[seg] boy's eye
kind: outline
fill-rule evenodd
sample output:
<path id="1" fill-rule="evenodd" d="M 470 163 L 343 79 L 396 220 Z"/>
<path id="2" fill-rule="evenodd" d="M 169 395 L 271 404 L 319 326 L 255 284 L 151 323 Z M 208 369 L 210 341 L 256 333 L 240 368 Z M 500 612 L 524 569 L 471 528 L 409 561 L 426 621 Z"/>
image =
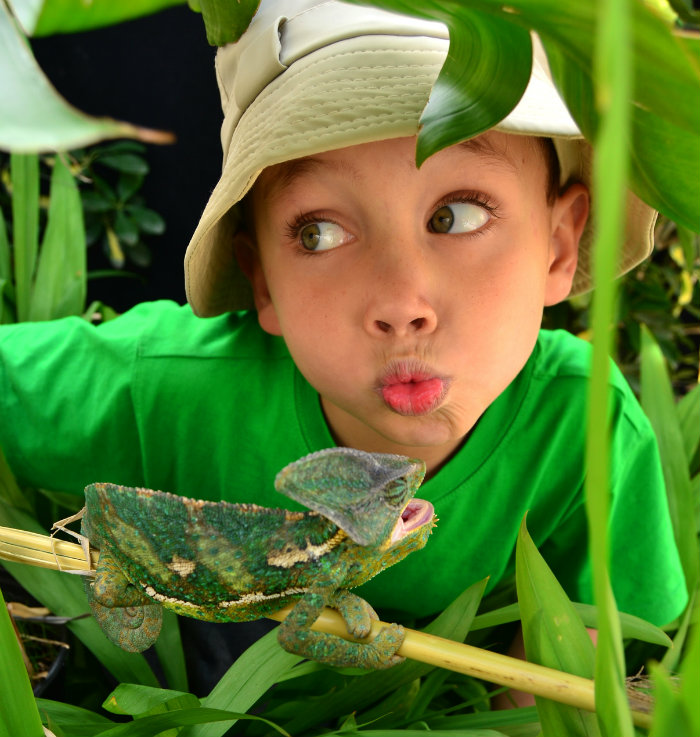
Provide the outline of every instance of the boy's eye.
<path id="1" fill-rule="evenodd" d="M 489 212 L 483 207 L 473 203 L 453 203 L 441 207 L 430 217 L 429 227 L 432 232 L 439 233 L 465 233 L 477 230 L 487 223 L 490 218 Z"/>
<path id="2" fill-rule="evenodd" d="M 311 251 L 319 251 L 328 250 L 339 246 L 346 242 L 348 235 L 342 227 L 334 223 L 326 221 L 310 223 L 302 227 L 299 232 L 299 239 L 304 249 Z"/>

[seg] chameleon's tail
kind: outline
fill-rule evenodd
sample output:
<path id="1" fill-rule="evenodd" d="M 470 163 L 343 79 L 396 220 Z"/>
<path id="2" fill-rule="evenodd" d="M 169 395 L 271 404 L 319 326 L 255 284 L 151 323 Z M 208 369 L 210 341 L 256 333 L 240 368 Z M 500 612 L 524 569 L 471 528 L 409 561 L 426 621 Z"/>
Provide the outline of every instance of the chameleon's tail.
<path id="1" fill-rule="evenodd" d="M 108 553 L 103 553 L 94 580 L 86 579 L 85 586 L 88 602 L 94 616 L 104 633 L 115 644 L 128 652 L 141 652 L 151 646 L 157 640 L 162 624 L 162 606 L 154 602 L 124 577 L 115 561 Z"/>
<path id="2" fill-rule="evenodd" d="M 91 590 L 92 582 L 86 579 L 85 585 L 89 605 L 94 616 L 104 633 L 112 642 L 124 650 L 131 652 L 142 652 L 152 645 L 158 637 L 162 623 L 162 606 L 158 604 L 141 604 L 133 606 L 119 607 L 107 607 L 95 600 Z"/>

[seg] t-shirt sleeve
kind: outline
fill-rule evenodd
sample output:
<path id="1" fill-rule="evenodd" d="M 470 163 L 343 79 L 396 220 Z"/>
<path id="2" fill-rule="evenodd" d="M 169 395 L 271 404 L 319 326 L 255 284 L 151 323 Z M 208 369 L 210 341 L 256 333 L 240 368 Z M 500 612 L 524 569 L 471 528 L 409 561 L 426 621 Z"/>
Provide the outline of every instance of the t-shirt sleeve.
<path id="1" fill-rule="evenodd" d="M 1 327 L 0 335 L 0 444 L 12 469 L 21 482 L 38 487 L 80 494 L 88 483 L 106 481 L 128 485 L 139 485 L 142 475 L 140 445 L 130 385 L 141 333 L 161 307 L 157 303 L 140 305 L 114 320 L 97 327 L 76 316 L 49 322 L 26 323 Z"/>
<path id="2" fill-rule="evenodd" d="M 629 389 L 614 389 L 613 427 L 610 459 L 611 471 L 610 521 L 609 528 L 610 574 L 618 610 L 638 616 L 657 625 L 664 625 L 679 616 L 687 602 L 685 579 L 674 538 L 660 458 L 654 432 Z M 558 578 L 573 600 L 592 602 L 592 576 L 590 558 L 587 553 L 588 533 L 583 490 L 579 501 L 541 550 L 552 566 L 558 568 Z"/>

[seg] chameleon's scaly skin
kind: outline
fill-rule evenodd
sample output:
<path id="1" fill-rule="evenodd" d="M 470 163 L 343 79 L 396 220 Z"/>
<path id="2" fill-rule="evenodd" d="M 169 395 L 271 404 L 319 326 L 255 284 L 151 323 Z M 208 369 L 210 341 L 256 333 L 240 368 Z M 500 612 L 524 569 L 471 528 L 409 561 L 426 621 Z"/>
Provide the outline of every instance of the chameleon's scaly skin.
<path id="1" fill-rule="evenodd" d="M 82 532 L 101 553 L 94 584 L 88 584 L 88 598 L 102 628 L 112 641 L 127 650 L 142 651 L 156 640 L 161 625 L 154 613 L 161 604 L 183 615 L 210 621 L 239 621 L 257 619 L 299 599 L 298 603 L 279 629 L 279 640 L 286 649 L 327 663 L 363 667 L 385 667 L 397 661 L 395 654 L 403 638 L 403 630 L 395 624 L 369 644 L 353 643 L 308 629 L 324 605 L 336 606 L 344 617 L 350 633 L 361 638 L 368 633 L 370 617 L 377 617 L 365 601 L 343 590 L 355 587 L 425 545 L 434 523 L 431 505 L 419 499 L 412 502 L 424 517 L 402 536 L 391 534 L 422 479 L 423 464 L 400 457 L 363 453 L 346 449 L 328 449 L 304 458 L 279 472 L 276 488 L 321 511 L 293 512 L 242 504 L 204 502 L 147 489 L 135 489 L 99 483 L 87 487 Z M 146 605 L 142 626 L 127 627 L 141 616 L 137 610 Z"/>

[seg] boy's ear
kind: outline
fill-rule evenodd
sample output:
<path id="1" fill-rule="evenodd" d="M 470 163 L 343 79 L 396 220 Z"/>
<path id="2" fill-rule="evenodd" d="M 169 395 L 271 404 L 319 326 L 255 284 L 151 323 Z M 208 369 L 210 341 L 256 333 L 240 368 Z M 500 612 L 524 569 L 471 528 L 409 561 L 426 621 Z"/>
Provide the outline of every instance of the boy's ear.
<path id="1" fill-rule="evenodd" d="M 545 306 L 553 305 L 565 299 L 570 291 L 577 265 L 579 244 L 589 213 L 590 200 L 587 187 L 580 183 L 573 183 L 557 199 L 552 209 L 549 267 L 545 297 Z"/>
<path id="2" fill-rule="evenodd" d="M 274 306 L 268 288 L 267 283 L 255 243 L 249 234 L 243 231 L 235 234 L 233 240 L 234 253 L 241 270 L 247 278 L 251 285 L 259 323 L 264 330 L 273 335 L 282 335 Z"/>

